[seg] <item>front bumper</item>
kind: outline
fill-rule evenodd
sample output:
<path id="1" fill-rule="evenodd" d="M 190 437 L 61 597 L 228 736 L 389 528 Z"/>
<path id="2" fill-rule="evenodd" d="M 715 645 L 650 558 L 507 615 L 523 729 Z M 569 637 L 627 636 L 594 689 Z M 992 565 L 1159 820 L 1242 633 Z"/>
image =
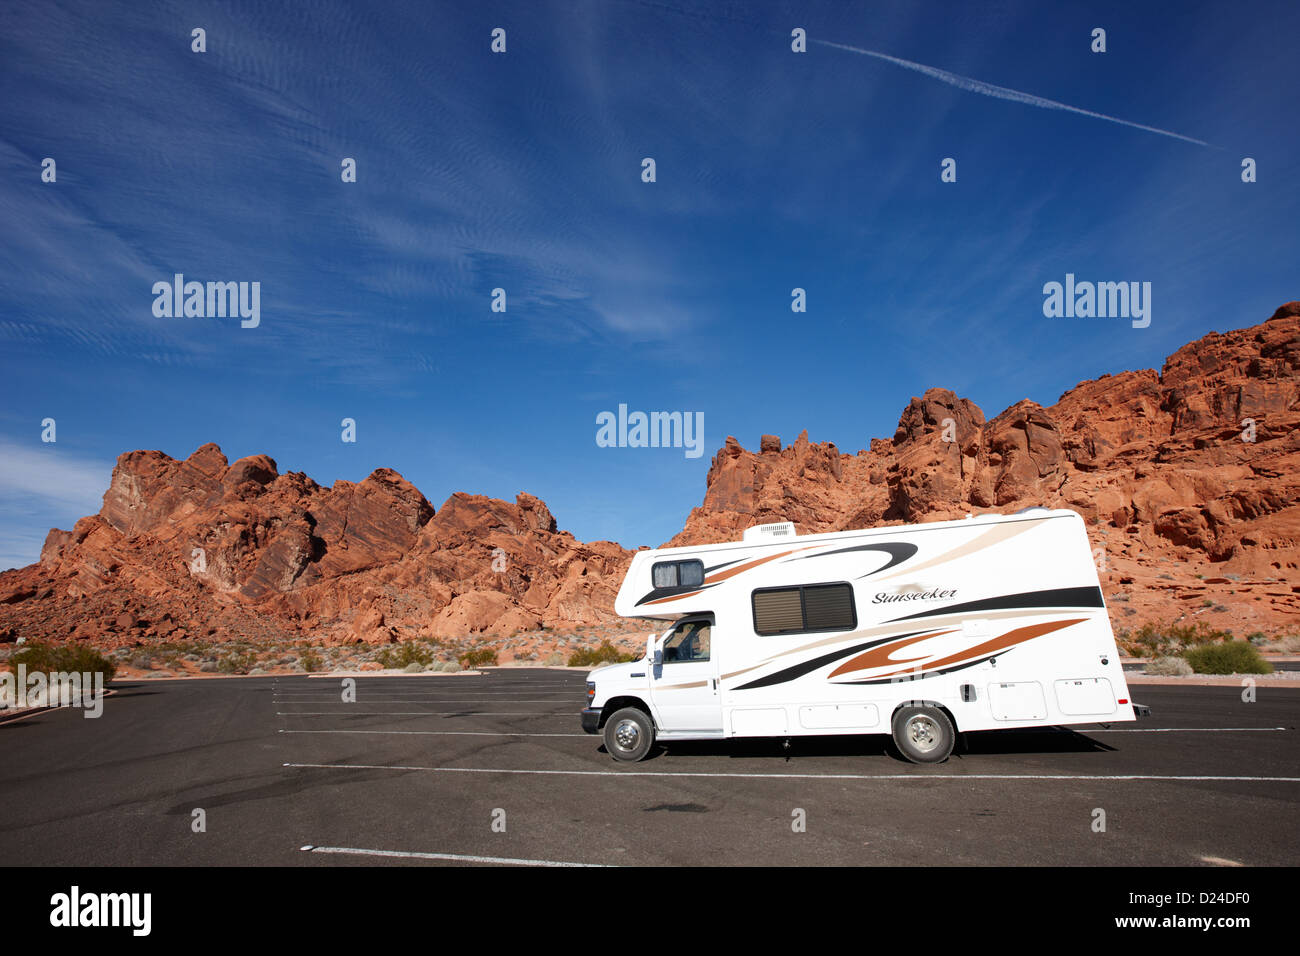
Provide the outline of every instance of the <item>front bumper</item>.
<path id="1" fill-rule="evenodd" d="M 584 708 L 581 713 L 581 722 L 582 730 L 587 733 L 594 734 L 598 732 L 601 710 L 600 708 Z"/>

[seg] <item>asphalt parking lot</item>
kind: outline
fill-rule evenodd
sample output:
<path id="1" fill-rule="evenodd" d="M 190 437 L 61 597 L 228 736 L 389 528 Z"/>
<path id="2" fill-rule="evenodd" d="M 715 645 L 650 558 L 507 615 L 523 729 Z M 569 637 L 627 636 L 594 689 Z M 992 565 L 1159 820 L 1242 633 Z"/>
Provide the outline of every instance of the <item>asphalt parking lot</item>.
<path id="1" fill-rule="evenodd" d="M 476 676 L 361 677 L 355 703 L 343 703 L 339 678 L 297 677 L 135 682 L 120 685 L 98 720 L 68 708 L 0 724 L 0 865 L 421 865 L 524 864 L 647 865 L 733 864 L 1292 865 L 1300 849 L 1294 818 L 1300 802 L 1300 689 L 1259 687 L 1257 701 L 1245 704 L 1235 687 L 1134 686 L 1135 697 L 1155 712 L 1137 724 L 972 735 L 947 764 L 915 767 L 889 754 L 885 737 L 796 738 L 789 756 L 775 739 L 674 745 L 637 765 L 615 764 L 579 725 L 583 672 L 510 668 Z"/>

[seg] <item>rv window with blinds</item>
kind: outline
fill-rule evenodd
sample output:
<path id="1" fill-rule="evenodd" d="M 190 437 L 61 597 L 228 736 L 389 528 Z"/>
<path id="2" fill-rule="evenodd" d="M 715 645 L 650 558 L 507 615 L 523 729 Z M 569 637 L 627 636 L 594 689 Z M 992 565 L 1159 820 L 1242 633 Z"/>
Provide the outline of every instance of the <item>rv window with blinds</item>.
<path id="1" fill-rule="evenodd" d="M 763 636 L 830 630 L 850 630 L 856 626 L 856 615 L 851 584 L 835 583 L 757 590 L 752 593 L 754 631 Z"/>
<path id="2" fill-rule="evenodd" d="M 698 560 L 655 563 L 652 567 L 652 580 L 654 588 L 700 587 L 704 580 L 704 571 L 702 561 Z"/>

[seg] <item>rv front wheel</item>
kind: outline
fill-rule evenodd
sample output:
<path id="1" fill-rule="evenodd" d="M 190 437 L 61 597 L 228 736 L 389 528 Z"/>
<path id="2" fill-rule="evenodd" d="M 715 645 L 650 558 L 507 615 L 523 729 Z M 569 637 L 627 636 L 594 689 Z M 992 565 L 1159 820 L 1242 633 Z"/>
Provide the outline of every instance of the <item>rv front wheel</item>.
<path id="1" fill-rule="evenodd" d="M 936 707 L 913 705 L 899 709 L 893 720 L 893 739 L 900 752 L 909 760 L 916 763 L 938 763 L 946 760 L 952 751 L 955 743 L 955 731 L 949 718 Z"/>
<path id="2" fill-rule="evenodd" d="M 642 760 L 649 752 L 654 742 L 654 726 L 649 716 L 636 707 L 628 707 L 615 712 L 608 720 L 604 729 L 604 740 L 607 751 L 617 760 L 630 762 Z"/>

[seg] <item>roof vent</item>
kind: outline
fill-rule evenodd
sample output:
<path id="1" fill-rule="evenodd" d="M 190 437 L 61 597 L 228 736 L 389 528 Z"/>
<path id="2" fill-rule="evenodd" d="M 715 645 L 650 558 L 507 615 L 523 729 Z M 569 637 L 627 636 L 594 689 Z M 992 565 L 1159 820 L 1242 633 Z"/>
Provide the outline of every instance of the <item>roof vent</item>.
<path id="1" fill-rule="evenodd" d="M 795 526 L 792 522 L 781 522 L 777 523 L 754 526 L 746 530 L 743 535 L 743 542 L 780 540 L 797 536 Z"/>

